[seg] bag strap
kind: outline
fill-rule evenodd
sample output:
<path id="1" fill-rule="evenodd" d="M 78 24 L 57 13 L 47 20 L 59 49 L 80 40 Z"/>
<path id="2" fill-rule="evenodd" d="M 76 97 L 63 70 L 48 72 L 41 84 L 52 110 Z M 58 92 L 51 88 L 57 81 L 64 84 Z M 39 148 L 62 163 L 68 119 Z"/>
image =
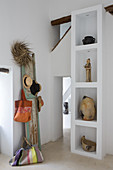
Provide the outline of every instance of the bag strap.
<path id="1" fill-rule="evenodd" d="M 21 100 L 26 100 L 25 94 L 23 88 L 21 91 Z"/>
<path id="2" fill-rule="evenodd" d="M 26 137 L 23 137 L 23 139 L 31 148 L 32 146 L 28 141 Z"/>
<path id="3" fill-rule="evenodd" d="M 32 143 L 31 145 L 30 142 L 28 142 L 27 138 L 23 136 L 21 146 L 22 148 L 26 149 L 26 146 L 24 146 L 24 142 L 28 145 L 30 146 L 28 147 L 32 147 Z"/>

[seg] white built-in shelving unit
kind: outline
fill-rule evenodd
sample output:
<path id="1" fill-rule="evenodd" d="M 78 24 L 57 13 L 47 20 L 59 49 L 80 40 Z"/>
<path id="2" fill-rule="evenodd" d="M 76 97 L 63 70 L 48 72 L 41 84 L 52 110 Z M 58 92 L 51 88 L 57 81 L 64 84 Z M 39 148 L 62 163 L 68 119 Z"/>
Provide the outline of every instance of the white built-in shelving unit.
<path id="1" fill-rule="evenodd" d="M 71 105 L 72 119 L 71 123 L 72 127 L 71 136 L 71 152 L 86 156 L 95 158 L 100 159 L 102 158 L 102 7 L 103 6 L 99 5 L 98 6 L 90 7 L 88 8 L 75 11 L 72 12 L 72 27 L 71 32 L 72 30 L 71 37 L 72 41 L 71 42 L 72 51 L 71 56 L 71 70 L 72 84 Z M 83 96 L 88 96 L 92 98 L 94 100 L 96 108 L 96 115 L 95 120 L 91 121 L 85 121 L 80 118 L 79 108 L 81 100 L 82 100 Z M 80 140 L 83 135 L 88 139 L 96 142 L 96 152 L 87 152 L 83 150 L 81 144 Z M 91 76 L 92 82 L 86 82 L 86 71 L 84 67 L 88 58 L 90 58 L 91 62 Z M 94 37 L 97 41 L 93 44 L 83 45 L 82 40 L 85 36 L 89 36 L 89 35 Z"/>

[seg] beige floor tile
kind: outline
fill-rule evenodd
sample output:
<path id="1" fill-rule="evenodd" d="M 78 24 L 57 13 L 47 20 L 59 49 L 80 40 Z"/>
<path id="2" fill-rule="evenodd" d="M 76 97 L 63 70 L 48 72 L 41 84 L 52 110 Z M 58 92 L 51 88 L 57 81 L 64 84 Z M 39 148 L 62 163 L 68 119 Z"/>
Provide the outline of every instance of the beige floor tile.
<path id="1" fill-rule="evenodd" d="M 45 145 L 43 145 L 42 150 L 44 158 L 44 162 L 40 164 L 32 165 L 28 166 L 16 167 L 11 167 L 8 162 L 9 162 L 10 158 L 8 156 L 1 154 L 0 157 L 0 170 L 12 170 L 10 169 L 16 170 L 20 169 L 21 170 L 30 170 L 28 169 L 37 170 L 113 170 L 113 156 L 109 155 L 108 155 L 102 160 L 98 160 L 74 154 L 70 152 L 70 132 L 69 130 L 65 130 L 64 137 L 55 142 L 51 142 Z"/>

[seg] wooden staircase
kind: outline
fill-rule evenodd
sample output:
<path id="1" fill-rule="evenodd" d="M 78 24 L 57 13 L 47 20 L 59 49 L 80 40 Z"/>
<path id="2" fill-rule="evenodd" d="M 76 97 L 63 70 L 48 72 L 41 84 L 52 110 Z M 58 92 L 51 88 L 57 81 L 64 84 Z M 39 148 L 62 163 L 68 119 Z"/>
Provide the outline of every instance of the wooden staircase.
<path id="1" fill-rule="evenodd" d="M 70 15 L 68 16 L 67 16 L 54 20 L 51 21 L 51 25 L 54 26 L 66 23 L 71 22 L 71 15 Z M 62 37 L 61 39 L 60 37 L 60 39 L 57 43 L 52 49 L 51 52 L 58 46 L 67 34 L 70 30 L 71 29 L 71 25 L 67 30 Z"/>
<path id="2" fill-rule="evenodd" d="M 62 37 L 58 42 L 52 49 L 51 51 L 53 51 L 60 43 L 67 34 L 71 28 L 71 25 Z"/>

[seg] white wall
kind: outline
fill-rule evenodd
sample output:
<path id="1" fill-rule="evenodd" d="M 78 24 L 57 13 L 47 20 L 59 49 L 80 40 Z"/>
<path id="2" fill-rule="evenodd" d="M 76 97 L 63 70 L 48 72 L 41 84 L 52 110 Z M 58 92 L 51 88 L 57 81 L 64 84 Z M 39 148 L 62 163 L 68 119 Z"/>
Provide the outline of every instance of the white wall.
<path id="1" fill-rule="evenodd" d="M 51 65 L 51 69 L 52 75 L 57 76 L 63 76 L 61 77 L 67 76 L 67 77 L 71 76 L 71 59 L 70 61 L 71 57 L 71 32 L 70 30 L 67 34 L 62 40 L 59 44 L 54 50 L 55 51 L 52 51 L 50 55 L 51 57 L 51 62 L 50 60 Z"/>
<path id="2" fill-rule="evenodd" d="M 51 27 L 49 17 L 49 6 L 48 1 L 40 0 L 21 0 L 23 1 L 17 0 L 13 0 L 9 1 L 5 0 L 0 0 L 0 35 L 0 64 L 3 65 L 8 65 L 13 67 L 14 73 L 13 86 L 14 84 L 14 96 L 13 103 L 14 105 L 14 100 L 20 99 L 21 79 L 20 68 L 14 63 L 13 58 L 10 51 L 11 43 L 12 45 L 13 41 L 18 40 L 24 41 L 29 43 L 29 47 L 31 47 L 31 49 L 36 55 L 36 73 L 37 80 L 42 86 L 42 91 L 38 94 L 43 96 L 44 104 L 45 104 L 40 113 L 40 123 L 41 129 L 40 127 L 41 135 L 41 143 L 45 143 L 49 141 L 51 136 L 50 131 L 50 115 L 48 109 L 49 109 L 48 104 L 49 106 L 49 79 L 48 81 L 49 73 L 49 54 L 51 42 L 50 42 L 52 35 L 50 37 Z M 13 143 L 14 151 L 18 149 L 20 147 L 21 143 L 21 136 L 22 138 L 24 132 L 23 129 L 23 124 L 15 122 L 13 122 L 13 130 L 14 128 L 13 137 Z M 9 124 L 11 123 L 9 119 Z"/>
<path id="3" fill-rule="evenodd" d="M 69 23 L 61 24 L 60 25 L 60 38 L 62 38 L 62 37 L 69 28 L 71 26 L 71 22 L 67 22 Z"/>
<path id="4" fill-rule="evenodd" d="M 52 106 L 53 104 L 53 111 L 52 113 L 53 117 L 52 122 L 53 120 L 52 124 L 53 126 L 52 133 L 52 140 L 55 141 L 63 135 L 63 125 L 62 121 L 63 123 L 62 108 L 62 77 L 54 77 L 53 80 L 53 100 L 51 104 Z"/>
<path id="5" fill-rule="evenodd" d="M 69 77 L 64 77 L 63 80 L 63 96 L 64 94 L 67 90 L 71 84 L 71 78 Z"/>
<path id="6" fill-rule="evenodd" d="M 63 129 L 70 129 L 71 127 L 71 113 L 67 114 L 63 114 Z"/>
<path id="7" fill-rule="evenodd" d="M 112 108 L 113 84 L 113 79 L 111 75 L 112 75 L 113 71 L 112 63 L 113 57 L 113 49 L 112 51 L 113 45 L 112 41 L 113 37 L 113 16 L 108 13 L 105 13 L 105 16 L 103 21 L 104 37 L 103 36 L 104 45 L 103 50 L 104 48 L 103 57 L 103 115 L 105 115 L 105 117 L 103 120 L 104 124 L 103 125 L 104 129 L 103 130 L 104 134 L 105 144 L 106 153 L 113 154 L 113 146 L 112 148 L 113 141 L 113 137 L 112 133 L 110 133 L 113 128 L 113 124 L 112 121 L 113 119 Z M 99 4 L 103 4 L 103 6 L 107 6 L 111 4 L 113 4 L 113 0 L 107 0 L 109 1 L 103 0 L 93 0 L 95 1 L 87 0 L 75 0 L 77 1 L 72 0 L 68 1 L 62 0 L 63 1 L 57 0 L 50 0 L 50 17 L 52 20 L 60 17 L 70 15 L 72 11 L 83 8 Z"/>
<path id="8" fill-rule="evenodd" d="M 107 4 L 109 3 L 113 3 L 113 0 L 93 0 L 95 1 L 87 0 L 75 0 L 77 1 L 72 0 L 68 1 L 62 0 L 63 1 L 57 0 L 51 0 L 47 1 L 41 0 L 14 0 L 10 1 L 4 0 L 0 0 L 0 22 L 1 20 L 0 29 L 0 64 L 5 65 L 12 66 L 14 71 L 14 78 L 13 83 L 14 87 L 13 92 L 14 90 L 14 96 L 13 101 L 20 98 L 20 90 L 21 86 L 20 69 L 14 62 L 10 51 L 10 46 L 14 40 L 24 40 L 29 43 L 31 48 L 36 55 L 36 68 L 37 78 L 38 82 L 42 85 L 42 90 L 39 95 L 42 95 L 45 104 L 40 113 L 41 138 L 42 143 L 46 143 L 51 140 L 51 135 L 52 123 L 51 119 L 52 115 L 51 106 L 52 105 L 51 100 L 52 88 L 51 90 L 52 78 L 49 71 L 51 70 L 50 65 L 51 58 L 50 51 L 53 46 L 54 46 L 56 41 L 59 37 L 57 36 L 59 32 L 57 27 L 54 28 L 50 26 L 50 20 L 67 15 L 71 14 L 71 11 L 82 8 L 98 4 L 99 3 L 103 3 Z M 110 14 L 106 14 L 105 22 L 106 34 L 105 32 L 106 38 L 106 49 L 103 66 L 105 66 L 104 71 L 105 75 L 103 79 L 104 83 L 104 88 L 105 90 L 103 95 L 106 100 L 105 102 L 106 104 L 105 112 L 106 118 L 106 139 L 107 153 L 112 153 L 113 155 L 113 151 L 111 148 L 113 141 L 113 136 L 109 133 L 113 127 L 112 121 L 113 117 L 112 111 L 112 87 L 113 81 L 110 75 L 113 71 L 112 62 L 113 57 L 112 56 L 112 42 L 113 18 Z M 13 122 L 13 140 L 14 146 L 13 144 L 14 151 L 20 147 L 20 143 L 23 132 L 23 126 L 21 123 Z M 63 73 L 62 69 L 58 71 L 60 71 Z"/>
<path id="9" fill-rule="evenodd" d="M 67 99 L 66 98 L 66 102 L 68 102 L 68 114 L 63 114 L 63 129 L 70 129 L 71 127 L 71 118 L 70 107 L 71 93 L 71 91 Z M 69 77 L 64 77 L 63 80 L 63 96 L 65 93 L 67 91 L 71 84 L 71 78 Z M 63 112 L 65 110 L 64 106 L 64 102 L 63 105 Z M 64 96 L 63 97 L 63 102 L 64 100 Z"/>
<path id="10" fill-rule="evenodd" d="M 35 54 L 36 66 L 36 73 L 37 81 L 42 85 L 42 89 L 39 95 L 41 95 L 44 101 L 44 105 L 41 110 L 40 115 L 40 122 L 41 142 L 42 144 L 46 143 L 50 141 L 52 137 L 51 127 L 51 117 L 50 113 L 51 108 L 49 107 L 50 103 L 50 95 L 51 89 L 49 89 L 51 84 L 50 69 L 50 60 L 51 62 L 50 52 L 58 40 L 60 35 L 59 30 L 60 32 L 59 25 L 53 28 L 50 23 L 49 14 L 49 1 L 39 0 L 14 0 L 10 1 L 4 0 L 0 0 L 0 19 L 1 23 L 0 30 L 0 64 L 5 65 L 12 66 L 14 71 L 13 76 L 14 77 L 13 82 L 13 92 L 14 92 L 12 105 L 14 101 L 20 99 L 21 79 L 21 72 L 20 67 L 16 65 L 13 59 L 10 49 L 13 41 L 18 40 L 28 42 L 31 49 Z M 24 124 L 16 122 L 12 122 L 9 120 L 8 124 L 12 124 L 13 128 L 13 134 L 10 136 L 13 140 L 12 144 L 13 148 L 13 153 L 20 147 L 21 143 L 22 136 L 24 135 Z M 14 112 L 14 106 L 13 108 L 13 114 Z"/>
<path id="11" fill-rule="evenodd" d="M 62 102 L 62 94 L 63 90 L 62 81 L 61 81 L 63 77 L 67 77 L 71 76 L 71 39 L 71 31 L 69 31 L 67 35 L 66 35 L 58 46 L 51 52 L 50 57 L 50 78 L 51 76 L 50 83 L 50 109 L 51 119 L 51 123 L 52 131 L 51 129 L 52 140 L 54 141 L 61 137 L 63 133 L 63 125 Z M 58 35 L 53 34 L 56 36 Z"/>
<path id="12" fill-rule="evenodd" d="M 77 1 L 73 0 L 69 0 L 71 1 L 65 0 L 61 0 L 63 1 L 57 0 L 58 1 L 54 0 L 50 0 L 50 13 L 49 11 L 50 19 L 52 20 L 57 19 L 61 17 L 70 15 L 72 11 L 77 10 L 79 9 L 88 7 L 99 4 L 104 4 L 102 5 L 108 6 L 109 4 L 113 4 L 113 0 L 91 0 L 93 1 L 89 0 L 75 0 Z"/>
<path id="13" fill-rule="evenodd" d="M 113 140 L 113 134 L 111 133 L 111 129 L 113 129 L 113 122 L 112 124 L 113 116 L 112 110 L 113 102 L 112 104 L 113 87 L 113 76 L 112 78 L 113 70 L 112 64 L 113 62 L 113 45 L 112 41 L 113 37 L 113 16 L 108 13 L 106 13 L 104 20 L 104 48 L 103 55 L 104 53 L 103 68 L 103 109 L 104 113 L 103 113 L 105 117 L 104 121 L 104 125 L 103 129 L 106 133 L 105 138 L 105 142 L 106 152 L 110 154 L 113 154 L 113 146 L 112 148 Z"/>
<path id="14" fill-rule="evenodd" d="M 13 154 L 13 137 L 12 139 L 13 133 L 13 107 L 12 103 L 13 99 L 13 73 L 12 68 L 9 68 L 9 73 L 1 73 L 0 71 L 0 147 L 1 153 L 9 155 L 9 156 Z M 4 68 L 8 68 L 7 66 Z"/>

